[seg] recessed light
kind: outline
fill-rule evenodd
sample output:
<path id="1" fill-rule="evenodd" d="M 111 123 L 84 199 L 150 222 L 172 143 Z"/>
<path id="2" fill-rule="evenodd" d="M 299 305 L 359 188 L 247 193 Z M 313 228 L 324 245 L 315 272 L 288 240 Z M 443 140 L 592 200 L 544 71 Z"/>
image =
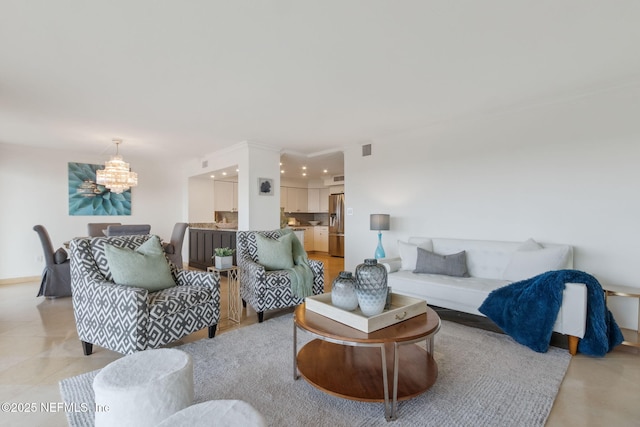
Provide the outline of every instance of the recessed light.
<path id="1" fill-rule="evenodd" d="M 323 173 L 328 173 L 328 171 L 329 170 L 325 169 L 324 168 Z"/>
<path id="2" fill-rule="evenodd" d="M 282 175 L 283 174 L 286 172 L 283 170 L 280 171 Z"/>
<path id="3" fill-rule="evenodd" d="M 239 172 L 239 168 L 238 168 L 234 171 Z"/>
<path id="4" fill-rule="evenodd" d="M 215 175 L 210 175 L 210 178 L 215 178 Z"/>
<path id="5" fill-rule="evenodd" d="M 227 174 L 227 172 L 223 172 L 222 175 L 226 176 Z"/>
<path id="6" fill-rule="evenodd" d="M 308 168 L 306 166 L 302 166 L 302 169 L 305 170 Z"/>
<path id="7" fill-rule="evenodd" d="M 307 174 L 306 173 L 302 173 L 302 176 L 306 176 Z"/>

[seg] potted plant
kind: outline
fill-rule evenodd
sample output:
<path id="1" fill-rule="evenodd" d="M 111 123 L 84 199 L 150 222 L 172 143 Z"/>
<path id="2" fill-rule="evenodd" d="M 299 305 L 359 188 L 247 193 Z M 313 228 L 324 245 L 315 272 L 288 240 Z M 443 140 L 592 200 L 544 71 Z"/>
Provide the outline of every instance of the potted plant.
<path id="1" fill-rule="evenodd" d="M 233 266 L 233 254 L 236 250 L 226 247 L 222 248 L 215 248 L 214 251 L 215 267 L 219 269 L 224 269 L 229 268 Z"/>

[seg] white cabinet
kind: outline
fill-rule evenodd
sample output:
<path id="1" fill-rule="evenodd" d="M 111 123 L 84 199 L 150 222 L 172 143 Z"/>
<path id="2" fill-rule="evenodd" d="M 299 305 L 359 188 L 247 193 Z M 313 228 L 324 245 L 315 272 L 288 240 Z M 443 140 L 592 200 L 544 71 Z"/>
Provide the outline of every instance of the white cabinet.
<path id="1" fill-rule="evenodd" d="M 330 192 L 329 187 L 323 188 L 308 188 L 308 212 L 328 212 L 328 200 Z"/>
<path id="2" fill-rule="evenodd" d="M 309 188 L 308 191 L 308 212 L 320 212 L 320 198 L 319 193 L 320 195 L 320 189 L 316 188 Z"/>
<path id="3" fill-rule="evenodd" d="M 306 252 L 314 251 L 315 250 L 314 239 L 314 227 L 305 227 L 304 236 L 304 248 Z"/>
<path id="4" fill-rule="evenodd" d="M 281 187 L 280 190 L 280 207 L 284 208 L 285 212 L 288 212 L 287 208 L 288 206 L 288 187 Z"/>
<path id="5" fill-rule="evenodd" d="M 226 181 L 214 181 L 214 209 L 217 211 L 237 211 L 238 207 L 238 199 L 237 194 L 238 190 L 237 183 Z"/>
<path id="6" fill-rule="evenodd" d="M 314 250 L 322 252 L 328 252 L 329 247 L 328 243 L 329 239 L 328 237 L 329 231 L 329 226 L 315 226 L 314 229 Z"/>
<path id="7" fill-rule="evenodd" d="M 319 191 L 319 208 L 318 212 L 328 212 L 329 210 L 329 201 L 330 189 L 328 188 L 321 188 Z"/>
<path id="8" fill-rule="evenodd" d="M 306 188 L 287 187 L 287 203 L 285 206 L 285 212 L 307 212 L 308 206 L 308 192 Z"/>

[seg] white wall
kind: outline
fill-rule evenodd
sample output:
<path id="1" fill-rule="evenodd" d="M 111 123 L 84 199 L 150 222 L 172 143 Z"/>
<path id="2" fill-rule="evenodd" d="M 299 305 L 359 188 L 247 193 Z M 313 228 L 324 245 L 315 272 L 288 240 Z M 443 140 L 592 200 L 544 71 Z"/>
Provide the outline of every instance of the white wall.
<path id="1" fill-rule="evenodd" d="M 9 144 L 0 144 L 0 193 L 2 197 L 2 207 L 0 211 L 0 254 L 0 280 L 34 276 L 40 276 L 45 262 L 36 260 L 43 252 L 37 235 L 32 229 L 34 225 L 41 224 L 46 227 L 56 248 L 73 237 L 87 235 L 86 223 L 94 222 L 151 223 L 151 232 L 169 240 L 175 222 L 186 221 L 186 183 L 183 170 L 178 166 L 150 160 L 131 158 L 124 153 L 125 159 L 139 176 L 139 185 L 132 189 L 132 216 L 69 216 L 68 211 L 68 162 L 103 164 L 107 158 L 89 157 L 59 150 L 27 148 Z"/>
<path id="2" fill-rule="evenodd" d="M 346 216 L 346 241 L 345 268 L 352 271 L 364 258 L 372 257 L 376 246 L 376 232 L 369 230 L 369 213 L 387 213 L 391 215 L 391 230 L 382 235 L 387 256 L 397 256 L 397 240 L 417 235 L 422 236 L 522 241 L 530 237 L 543 242 L 572 244 L 575 249 L 575 268 L 595 275 L 603 284 L 612 283 L 640 287 L 637 271 L 638 243 L 640 235 L 640 144 L 636 118 L 640 116 L 639 88 L 625 88 L 558 103 L 489 116 L 479 120 L 463 120 L 441 124 L 411 133 L 374 141 L 372 157 L 361 157 L 361 146 L 350 147 L 345 153 L 347 208 L 353 208 L 353 216 Z M 623 326 L 637 328 L 637 301 L 612 302 L 614 315 Z"/>
<path id="3" fill-rule="evenodd" d="M 190 177 L 188 180 L 189 195 L 188 193 L 188 214 L 189 222 L 214 222 L 214 217 L 215 206 L 214 199 L 214 180 L 209 177 Z"/>

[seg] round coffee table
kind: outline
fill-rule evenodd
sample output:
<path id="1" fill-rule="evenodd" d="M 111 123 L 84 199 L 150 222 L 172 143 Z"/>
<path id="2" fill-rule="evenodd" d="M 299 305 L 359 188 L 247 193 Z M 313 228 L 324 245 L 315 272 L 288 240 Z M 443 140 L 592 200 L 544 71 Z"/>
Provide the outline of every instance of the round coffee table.
<path id="1" fill-rule="evenodd" d="M 299 378 L 298 372 L 309 383 L 328 394 L 353 400 L 373 402 L 384 402 L 386 420 L 397 419 L 397 401 L 410 399 L 428 390 L 435 382 L 438 374 L 437 365 L 433 357 L 434 344 L 433 339 L 440 327 L 440 318 L 429 306 L 426 313 L 370 333 L 363 332 L 314 312 L 307 311 L 304 302 L 294 311 L 293 344 L 294 380 Z M 318 337 L 297 350 L 297 333 L 298 327 Z M 415 344 L 421 341 L 426 341 L 426 349 Z M 393 383 L 389 386 L 388 377 L 393 378 Z"/>

